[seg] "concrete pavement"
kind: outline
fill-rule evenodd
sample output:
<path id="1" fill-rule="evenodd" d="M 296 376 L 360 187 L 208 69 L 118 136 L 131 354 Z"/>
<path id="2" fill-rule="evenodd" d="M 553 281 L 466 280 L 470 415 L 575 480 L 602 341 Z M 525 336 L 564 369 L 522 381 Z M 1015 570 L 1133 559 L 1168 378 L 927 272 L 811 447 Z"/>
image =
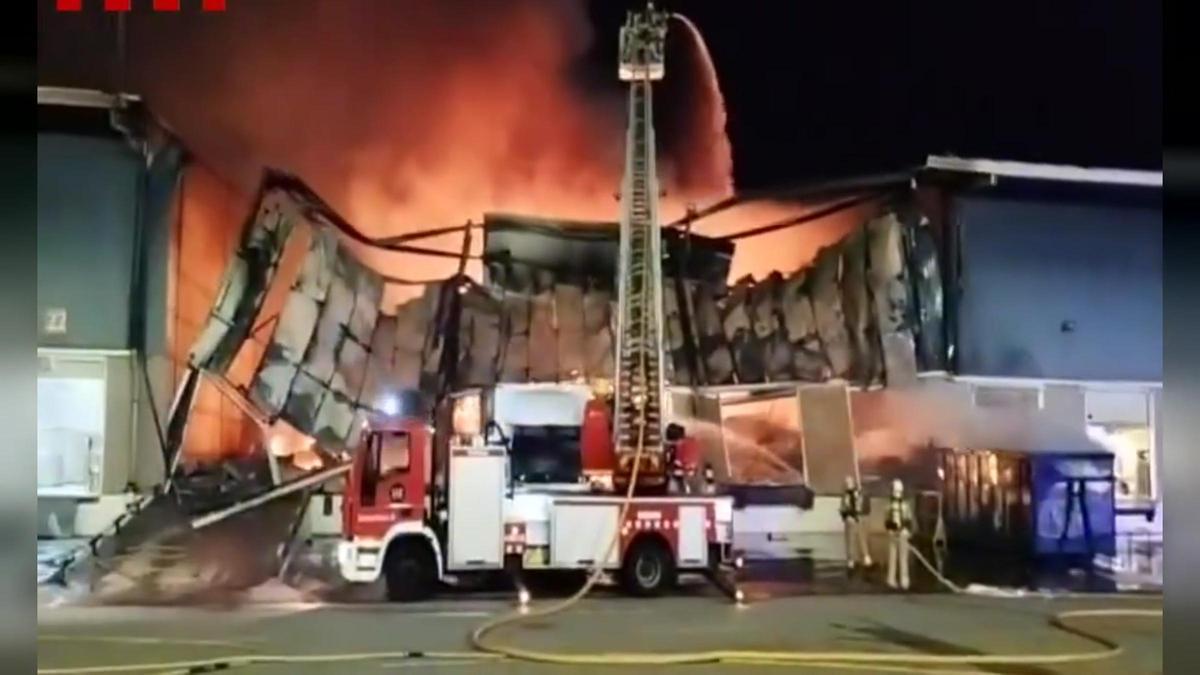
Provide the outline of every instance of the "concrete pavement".
<path id="1" fill-rule="evenodd" d="M 503 633 L 505 641 L 536 649 L 571 651 L 683 651 L 725 648 L 735 649 L 871 651 L 945 654 L 1089 651 L 1099 647 L 1047 625 L 1048 616 L 1067 609 L 1109 607 L 1162 607 L 1153 598 L 1021 599 L 1013 600 L 944 595 L 864 595 L 787 597 L 739 607 L 707 594 L 642 600 L 606 595 L 590 598 L 563 615 L 534 621 Z M 510 602 L 460 597 L 415 605 L 294 603 L 249 605 L 233 609 L 166 607 L 43 607 L 39 613 L 39 669 L 181 661 L 250 653 L 320 654 L 412 650 L 469 651 L 468 633 L 486 617 L 512 608 Z M 1111 660 L 1061 667 L 989 667 L 978 672 L 1048 675 L 1056 673 L 1133 674 L 1162 672 L 1160 618 L 1087 620 L 1086 627 L 1121 643 L 1127 652 Z M 526 673 L 583 672 L 596 669 L 512 663 L 385 659 L 352 663 L 261 665 L 239 668 L 239 672 L 267 674 L 395 671 L 437 673 L 470 672 Z M 731 672 L 729 665 L 665 668 L 669 671 Z M 804 672 L 845 673 L 843 668 L 805 668 Z"/>

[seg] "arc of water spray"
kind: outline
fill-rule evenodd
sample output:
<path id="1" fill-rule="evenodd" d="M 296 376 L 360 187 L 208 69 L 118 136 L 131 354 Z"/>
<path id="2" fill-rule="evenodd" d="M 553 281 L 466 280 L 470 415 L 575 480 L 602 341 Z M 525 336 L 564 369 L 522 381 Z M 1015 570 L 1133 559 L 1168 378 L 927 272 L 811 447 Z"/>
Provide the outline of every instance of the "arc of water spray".
<path id="1" fill-rule="evenodd" d="M 711 123 L 714 136 L 722 147 L 718 150 L 724 165 L 721 169 L 724 183 L 721 187 L 722 197 L 734 194 L 732 179 L 732 150 L 726 130 L 727 115 L 725 101 L 721 90 L 714 63 L 704 37 L 696 24 L 684 15 L 677 13 L 672 13 L 668 16 L 684 25 L 699 51 L 705 70 L 704 76 L 715 99 L 715 104 Z"/>

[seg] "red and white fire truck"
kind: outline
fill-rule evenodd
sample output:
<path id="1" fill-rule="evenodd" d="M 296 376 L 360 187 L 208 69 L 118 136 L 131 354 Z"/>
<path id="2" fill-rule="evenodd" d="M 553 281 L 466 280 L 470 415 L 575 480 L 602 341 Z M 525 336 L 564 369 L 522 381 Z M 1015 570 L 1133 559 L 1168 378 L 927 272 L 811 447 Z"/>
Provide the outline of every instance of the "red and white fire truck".
<path id="1" fill-rule="evenodd" d="M 673 584 L 679 572 L 711 572 L 731 558 L 733 498 L 707 493 L 635 495 L 623 521 L 618 520 L 625 496 L 612 488 L 613 453 L 606 406 L 597 405 L 588 386 L 513 384 L 454 396 L 431 427 L 424 416 L 384 416 L 371 422 L 350 472 L 343 503 L 343 540 L 339 543 L 338 560 L 342 575 L 351 582 L 373 582 L 383 574 L 390 599 L 405 601 L 427 597 L 444 581 L 480 573 L 591 569 L 610 547 L 611 539 L 619 533 L 619 543 L 601 565 L 616 575 L 628 593 L 654 596 Z"/>

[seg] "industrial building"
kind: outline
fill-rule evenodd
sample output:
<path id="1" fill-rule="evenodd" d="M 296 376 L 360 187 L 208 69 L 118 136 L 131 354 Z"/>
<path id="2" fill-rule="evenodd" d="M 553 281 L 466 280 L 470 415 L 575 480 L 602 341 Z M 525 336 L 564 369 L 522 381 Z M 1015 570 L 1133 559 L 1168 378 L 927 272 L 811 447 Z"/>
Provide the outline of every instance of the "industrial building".
<path id="1" fill-rule="evenodd" d="M 853 236 L 820 252 L 801 270 L 764 270 L 759 279 L 726 279 L 736 240 L 691 236 L 689 226 L 705 217 L 703 208 L 667 232 L 667 371 L 675 414 L 732 427 L 768 408 L 781 418 L 753 442 L 777 457 L 761 463 L 740 455 L 724 433 L 709 439 L 705 451 L 718 459 L 722 479 L 772 483 L 801 482 L 830 497 L 847 471 L 860 471 L 866 483 L 903 474 L 922 488 L 936 489 L 936 461 L 920 447 L 1044 451 L 1101 449 L 1114 453 L 1120 528 L 1161 538 L 1162 262 L 1161 173 L 932 157 L 912 170 L 799 187 L 786 196 L 817 207 L 872 203 L 878 207 Z M 202 465 L 267 449 L 272 440 L 239 397 L 206 380 L 199 385 L 186 430 L 170 428 L 173 398 L 184 383 L 189 355 L 218 299 L 224 271 L 261 205 L 209 172 L 135 97 L 45 88 L 39 91 L 39 512 L 43 536 L 83 536 L 101 531 L 134 495 L 162 488 L 173 432 L 184 462 Z M 612 360 L 606 282 L 616 244 L 615 224 L 566 222 L 544 215 L 488 214 L 484 220 L 484 277 L 430 285 L 422 297 L 380 312 L 378 326 L 391 326 L 387 376 L 419 406 L 422 392 L 519 381 L 562 382 L 601 379 Z M 226 364 L 229 379 L 252 395 L 274 327 L 265 322 L 249 327 L 256 336 Z M 834 509 L 820 499 L 795 531 L 832 531 L 840 527 Z M 873 278 L 887 241 L 900 252 L 890 296 L 886 278 Z M 351 228 L 298 180 L 289 187 L 341 228 Z M 275 316 L 283 298 L 268 294 L 261 317 Z M 274 413 L 295 426 L 281 398 Z M 364 335 L 372 360 L 384 353 Z"/>

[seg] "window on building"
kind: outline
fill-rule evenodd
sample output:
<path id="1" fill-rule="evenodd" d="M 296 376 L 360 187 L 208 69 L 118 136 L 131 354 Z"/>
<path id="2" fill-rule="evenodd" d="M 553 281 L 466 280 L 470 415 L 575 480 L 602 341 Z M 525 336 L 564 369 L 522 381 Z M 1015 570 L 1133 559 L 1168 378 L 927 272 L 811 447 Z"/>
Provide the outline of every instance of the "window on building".
<path id="1" fill-rule="evenodd" d="M 1136 501 L 1149 501 L 1156 498 L 1157 492 L 1154 480 L 1154 433 L 1149 394 L 1145 392 L 1115 391 L 1088 391 L 1086 398 L 1086 428 L 1088 437 L 1100 447 L 1113 453 L 1116 496 L 1117 500 Z"/>

